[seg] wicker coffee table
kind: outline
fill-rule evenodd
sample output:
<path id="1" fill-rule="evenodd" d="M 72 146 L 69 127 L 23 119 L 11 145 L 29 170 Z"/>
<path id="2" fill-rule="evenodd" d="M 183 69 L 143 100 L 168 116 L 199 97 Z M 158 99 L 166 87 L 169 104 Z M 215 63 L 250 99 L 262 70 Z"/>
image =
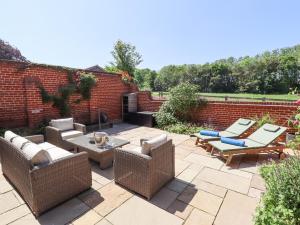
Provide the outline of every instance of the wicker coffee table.
<path id="1" fill-rule="evenodd" d="M 66 141 L 74 146 L 74 150 L 77 152 L 80 152 L 84 151 L 88 153 L 90 159 L 99 162 L 100 166 L 101 169 L 105 169 L 111 166 L 112 166 L 113 161 L 114 157 L 114 149 L 119 148 L 120 148 L 125 145 L 130 143 L 129 141 L 116 138 L 112 137 L 109 137 L 109 140 L 107 144 L 102 147 L 97 147 L 94 142 L 90 141 L 90 135 L 85 135 L 77 137 L 68 139 Z"/>

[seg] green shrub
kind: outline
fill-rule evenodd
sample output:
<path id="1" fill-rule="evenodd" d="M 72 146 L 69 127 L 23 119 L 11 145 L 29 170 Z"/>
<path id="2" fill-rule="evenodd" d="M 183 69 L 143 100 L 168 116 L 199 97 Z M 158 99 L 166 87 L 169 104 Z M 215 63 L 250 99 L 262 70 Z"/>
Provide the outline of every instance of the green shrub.
<path id="1" fill-rule="evenodd" d="M 192 124 L 179 122 L 178 123 L 166 126 L 164 129 L 169 132 L 173 133 L 182 134 L 187 134 L 187 135 L 199 132 L 202 128 Z"/>
<path id="2" fill-rule="evenodd" d="M 285 160 L 281 163 L 276 164 L 275 162 L 261 167 L 260 172 L 262 176 L 265 180 L 267 189 L 266 193 L 263 195 L 261 203 L 257 209 L 255 220 L 255 225 L 300 225 L 300 160 L 299 155 L 295 157 L 291 157 Z"/>
<path id="3" fill-rule="evenodd" d="M 97 82 L 97 78 L 93 74 L 89 73 L 81 73 L 80 75 L 78 88 L 84 100 L 85 99 L 90 99 L 91 95 L 91 89 L 95 86 Z"/>
<path id="4" fill-rule="evenodd" d="M 199 88 L 195 85 L 187 83 L 182 83 L 177 86 L 173 88 L 170 90 L 168 104 L 170 104 L 175 114 L 178 118 L 179 120 L 184 121 L 189 120 L 193 109 L 197 108 L 200 104 L 200 100 L 198 94 L 197 95 L 198 89 Z"/>
<path id="5" fill-rule="evenodd" d="M 174 111 L 171 106 L 168 102 L 164 102 L 160 108 L 160 110 L 156 113 L 154 114 L 157 125 L 159 128 L 163 128 L 171 124 L 175 124 L 179 121 L 175 118 L 174 113 Z"/>
<path id="6" fill-rule="evenodd" d="M 261 117 L 257 116 L 253 118 L 252 118 L 255 122 L 256 120 L 255 128 L 257 129 L 261 127 L 262 126 L 267 123 L 271 124 L 275 124 L 276 122 L 276 120 L 271 117 L 270 114 L 267 113 L 267 114 L 262 115 Z"/>

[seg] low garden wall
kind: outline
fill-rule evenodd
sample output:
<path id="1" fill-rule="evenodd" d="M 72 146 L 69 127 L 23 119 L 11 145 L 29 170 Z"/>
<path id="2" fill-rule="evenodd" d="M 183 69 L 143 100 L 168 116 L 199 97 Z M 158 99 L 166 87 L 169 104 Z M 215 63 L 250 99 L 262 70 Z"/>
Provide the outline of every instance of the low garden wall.
<path id="1" fill-rule="evenodd" d="M 0 60 L 0 127 L 8 128 L 25 126 L 34 127 L 38 126 L 42 122 L 54 118 L 61 118 L 60 114 L 57 108 L 53 107 L 51 103 L 43 103 L 40 91 L 36 84 L 40 82 L 48 93 L 55 94 L 60 86 L 68 84 L 68 68 L 38 64 L 31 64 L 4 60 Z M 122 117 L 121 112 L 121 98 L 124 93 L 133 92 L 138 92 L 138 111 L 157 111 L 164 101 L 152 99 L 150 92 L 142 91 L 140 93 L 135 85 L 124 84 L 119 74 L 100 72 L 92 72 L 98 79 L 96 86 L 92 90 L 90 100 L 84 100 L 79 103 L 74 103 L 75 100 L 79 98 L 78 94 L 72 95 L 70 99 L 71 113 L 75 120 L 86 124 L 98 122 L 98 110 L 102 111 L 107 113 L 110 119 L 115 120 L 121 120 Z M 193 120 L 196 123 L 207 123 L 220 128 L 226 127 L 240 117 L 250 117 L 259 116 L 268 113 L 281 125 L 285 125 L 288 118 L 296 111 L 297 105 L 293 103 L 263 102 L 240 102 L 208 101 L 207 105 L 198 110 L 194 113 Z M 90 71 L 80 70 L 86 73 Z"/>
<path id="2" fill-rule="evenodd" d="M 219 128 L 224 128 L 228 126 L 238 119 L 242 117 L 247 118 L 252 118 L 256 116 L 260 116 L 268 113 L 272 118 L 276 120 L 276 123 L 283 126 L 287 126 L 287 121 L 295 112 L 298 106 L 294 103 L 274 102 L 252 102 L 222 101 L 208 101 L 207 104 L 195 112 L 193 116 L 193 122 L 201 124 L 206 123 L 215 126 Z M 165 101 L 161 100 L 153 100 L 150 92 L 144 91 L 146 92 L 139 92 L 138 97 L 138 109 L 141 111 L 157 111 L 162 103 Z"/>
<path id="3" fill-rule="evenodd" d="M 36 84 L 39 83 L 44 87 L 46 91 L 52 94 L 56 93 L 60 86 L 68 84 L 68 68 L 57 66 L 51 66 L 47 65 L 26 63 L 4 60 L 0 60 L 0 127 L 9 128 L 26 126 L 35 127 L 45 120 L 61 117 L 57 108 L 53 107 L 51 103 L 43 103 L 39 89 Z M 121 79 L 121 74 L 98 72 L 92 72 L 98 79 L 96 86 L 92 90 L 90 100 L 84 100 L 77 104 L 73 102 L 80 97 L 79 94 L 72 95 L 70 99 L 71 113 L 76 121 L 86 123 L 93 123 L 98 121 L 98 110 L 108 113 L 109 119 L 116 120 L 121 120 L 121 96 L 128 92 L 137 91 L 137 88 L 133 85 L 124 84 Z M 80 70 L 84 72 L 90 71 Z"/>

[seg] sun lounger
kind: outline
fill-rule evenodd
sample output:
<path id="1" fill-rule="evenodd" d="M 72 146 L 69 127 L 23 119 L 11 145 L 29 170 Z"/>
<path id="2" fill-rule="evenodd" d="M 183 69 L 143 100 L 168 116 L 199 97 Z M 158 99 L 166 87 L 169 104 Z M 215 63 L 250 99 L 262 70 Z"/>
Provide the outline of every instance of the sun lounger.
<path id="1" fill-rule="evenodd" d="M 239 139 L 245 141 L 245 146 L 243 147 L 224 143 L 220 141 L 211 141 L 207 143 L 212 147 L 211 152 L 212 155 L 217 150 L 223 158 L 227 158 L 226 165 L 228 165 L 232 159 L 233 155 L 240 154 L 256 154 L 261 153 L 276 152 L 279 154 L 279 158 L 284 158 L 283 150 L 286 146 L 277 142 L 276 143 L 276 139 L 285 132 L 287 128 L 275 125 L 269 124 L 265 124 L 248 137 L 244 139 Z"/>
<path id="2" fill-rule="evenodd" d="M 210 141 L 219 140 L 221 136 L 222 137 L 236 138 L 237 137 L 244 137 L 247 135 L 247 131 L 257 122 L 252 120 L 240 118 L 229 127 L 226 130 L 222 131 L 219 132 L 219 137 L 212 136 L 208 136 L 202 135 L 199 133 L 195 133 L 194 136 L 196 136 L 196 140 L 195 145 L 199 145 L 198 144 L 206 146 L 209 140 Z"/>

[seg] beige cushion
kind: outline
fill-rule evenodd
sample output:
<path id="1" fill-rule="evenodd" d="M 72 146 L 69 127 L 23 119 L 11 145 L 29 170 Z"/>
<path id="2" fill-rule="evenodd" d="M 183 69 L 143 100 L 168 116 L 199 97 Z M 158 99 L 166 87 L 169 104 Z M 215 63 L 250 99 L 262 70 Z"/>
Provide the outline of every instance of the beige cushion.
<path id="1" fill-rule="evenodd" d="M 73 118 L 68 118 L 64 119 L 61 119 L 51 120 L 51 126 L 52 126 L 62 131 L 70 130 L 74 129 L 73 124 Z"/>
<path id="2" fill-rule="evenodd" d="M 30 160 L 32 165 L 35 166 L 46 164 L 50 163 L 52 161 L 50 156 L 48 152 L 42 149 L 41 147 L 34 143 L 29 143 L 25 145 L 22 150 L 23 154 L 27 156 Z"/>
<path id="3" fill-rule="evenodd" d="M 5 139 L 10 142 L 12 141 L 12 139 L 18 136 L 20 136 L 16 134 L 11 131 L 6 131 L 4 134 L 4 139 Z"/>
<path id="4" fill-rule="evenodd" d="M 144 154 L 149 154 L 151 149 L 156 148 L 161 145 L 167 142 L 167 135 L 165 134 L 161 134 L 161 135 L 151 139 L 152 140 L 144 141 L 142 144 L 142 148 L 141 153 Z"/>
<path id="5" fill-rule="evenodd" d="M 63 158 L 68 156 L 73 155 L 73 154 L 68 151 L 67 151 L 52 144 L 47 142 L 46 142 L 38 144 L 39 148 L 40 147 L 44 150 L 46 150 L 49 154 L 52 160 L 52 161 Z"/>
<path id="6" fill-rule="evenodd" d="M 80 136 L 84 135 L 83 134 L 83 132 L 75 130 L 71 130 L 67 131 L 63 131 L 61 134 L 63 140 L 64 140 Z"/>
<path id="7" fill-rule="evenodd" d="M 131 151 L 139 153 L 142 153 L 142 147 L 137 147 L 133 149 L 131 149 Z"/>
<path id="8" fill-rule="evenodd" d="M 46 150 L 51 148 L 55 148 L 56 146 L 52 144 L 47 142 L 42 142 L 44 143 L 37 144 L 44 150 Z"/>
<path id="9" fill-rule="evenodd" d="M 54 161 L 68 156 L 73 155 L 73 154 L 63 149 L 58 147 L 53 147 L 55 148 L 51 148 L 46 150 L 49 154 L 52 160 Z"/>
<path id="10" fill-rule="evenodd" d="M 29 140 L 23 137 L 19 136 L 16 137 L 12 139 L 12 144 L 16 146 L 17 148 L 21 149 L 26 145 L 24 144 L 31 143 Z"/>

